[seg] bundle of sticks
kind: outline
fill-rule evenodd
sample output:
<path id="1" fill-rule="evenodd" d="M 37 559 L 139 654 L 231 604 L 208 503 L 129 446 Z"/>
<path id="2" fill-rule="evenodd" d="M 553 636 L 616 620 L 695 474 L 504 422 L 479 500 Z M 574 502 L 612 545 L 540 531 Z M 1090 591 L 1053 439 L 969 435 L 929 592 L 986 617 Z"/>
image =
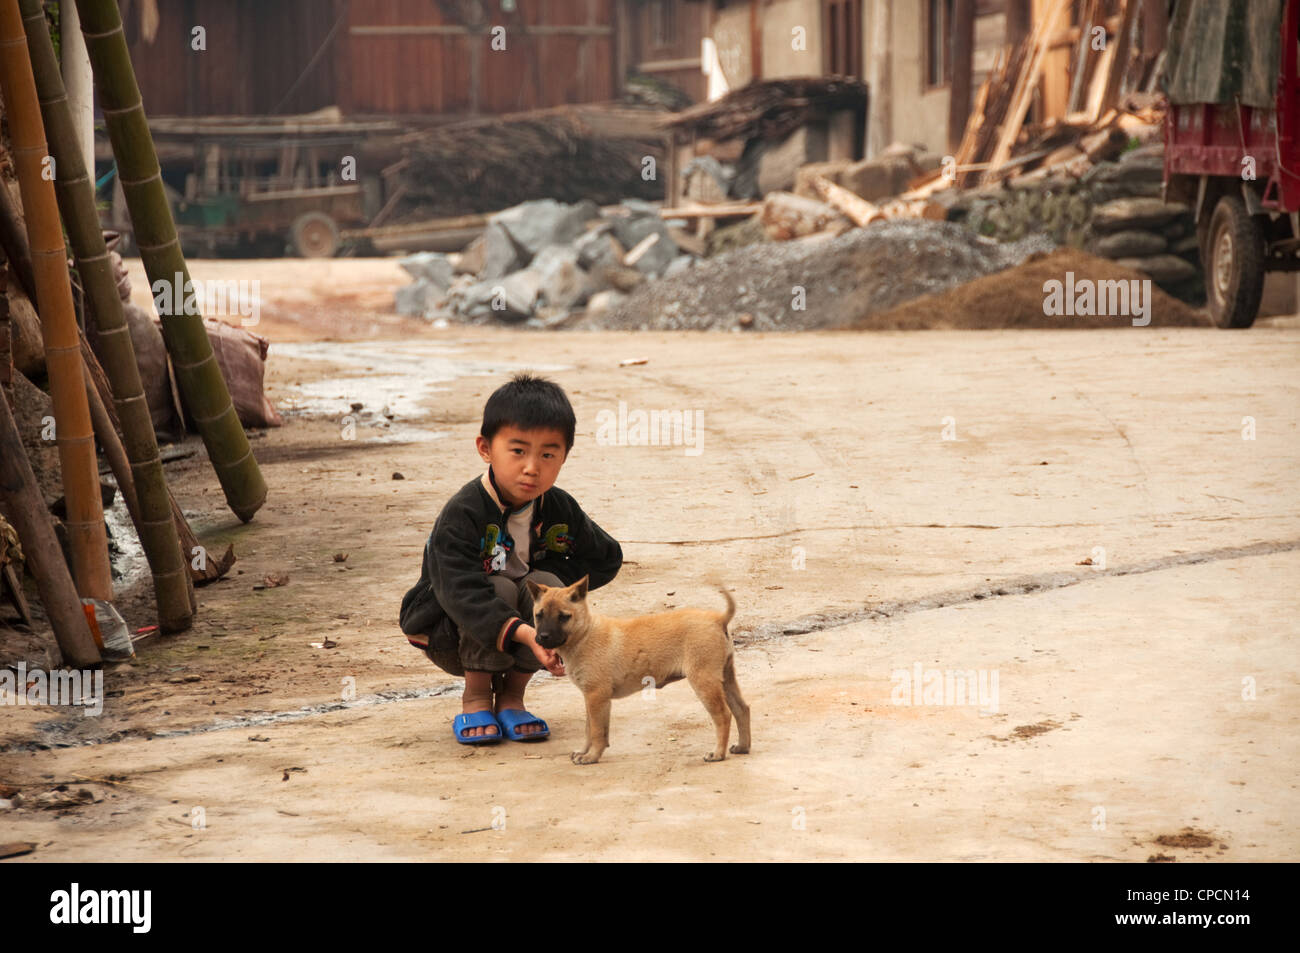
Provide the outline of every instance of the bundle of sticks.
<path id="1" fill-rule="evenodd" d="M 812 119 L 821 118 L 843 109 L 867 109 L 867 85 L 859 80 L 848 77 L 802 77 L 798 78 L 752 82 L 727 94 L 718 100 L 687 109 L 664 122 L 664 127 L 678 134 L 693 132 L 696 136 L 716 141 L 731 139 L 746 140 L 753 139 L 780 140 Z"/>
<path id="2" fill-rule="evenodd" d="M 387 171 L 399 175 L 408 208 L 418 207 L 422 216 L 455 215 L 492 211 L 533 199 L 550 198 L 572 203 L 588 197 L 600 204 L 613 204 L 629 196 L 655 200 L 663 197 L 663 180 L 658 176 L 643 176 L 648 156 L 659 166 L 666 155 L 665 135 L 656 126 L 665 113 L 657 109 L 601 105 L 576 107 L 571 106 L 453 123 L 406 137 L 402 142 L 404 158 Z M 399 221 L 411 216 L 401 211 L 394 218 Z"/>

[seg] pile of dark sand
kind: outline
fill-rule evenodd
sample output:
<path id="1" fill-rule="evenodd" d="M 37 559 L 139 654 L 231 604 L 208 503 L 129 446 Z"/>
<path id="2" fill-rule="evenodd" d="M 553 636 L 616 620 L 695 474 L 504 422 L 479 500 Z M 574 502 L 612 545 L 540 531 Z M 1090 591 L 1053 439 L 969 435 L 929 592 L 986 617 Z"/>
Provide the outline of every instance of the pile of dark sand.
<path id="1" fill-rule="evenodd" d="M 1146 279 L 1144 274 L 1067 246 L 1045 254 L 1033 254 L 1022 264 L 994 274 L 984 276 L 937 294 L 925 295 L 887 311 L 860 316 L 851 324 L 854 329 L 869 330 L 1132 327 L 1131 315 L 1045 315 L 1046 283 L 1053 280 L 1066 284 L 1068 271 L 1073 273 L 1076 288 L 1080 280 L 1100 281 Z M 1208 315 L 1162 292 L 1154 283 L 1150 283 L 1150 327 L 1191 326 L 1212 326 Z"/>

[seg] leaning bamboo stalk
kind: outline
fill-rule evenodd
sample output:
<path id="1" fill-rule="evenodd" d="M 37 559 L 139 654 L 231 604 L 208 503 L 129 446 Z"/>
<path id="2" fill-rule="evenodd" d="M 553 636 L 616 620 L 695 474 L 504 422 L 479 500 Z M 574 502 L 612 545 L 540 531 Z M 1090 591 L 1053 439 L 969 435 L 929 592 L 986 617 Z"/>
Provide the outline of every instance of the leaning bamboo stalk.
<path id="1" fill-rule="evenodd" d="M 19 0 L 42 112 L 55 165 L 56 194 L 99 337 L 99 347 L 111 386 L 133 486 L 131 515 L 152 574 L 159 627 L 165 633 L 184 631 L 193 624 L 193 589 L 172 517 L 170 502 L 148 404 L 141 383 L 133 346 L 100 223 L 92 183 L 88 174 L 40 0 Z M 100 425 L 100 445 L 119 450 L 116 430 Z M 100 394 L 91 386 L 92 403 Z"/>
<path id="2" fill-rule="evenodd" d="M 92 428 L 87 401 L 64 242 L 52 183 L 44 175 L 48 155 L 40 111 L 17 0 L 0 0 L 0 84 L 6 105 L 33 266 L 47 370 L 53 402 L 60 467 L 67 508 L 66 520 L 76 588 L 82 597 L 111 601 L 113 595 Z"/>
<path id="3" fill-rule="evenodd" d="M 106 377 L 83 335 L 82 342 L 87 394 L 95 435 L 113 472 L 120 493 L 139 536 L 141 513 L 132 466 L 120 435 L 120 427 L 112 408 L 112 394 Z M 165 495 L 169 519 L 173 520 L 184 570 L 183 554 L 187 551 L 186 544 L 192 534 L 170 495 L 170 490 Z M 190 621 L 197 610 L 197 599 L 193 586 L 193 575 L 189 573 L 185 587 L 185 597 L 190 607 L 186 616 Z M 174 627 L 177 623 L 164 623 L 164 613 L 159 610 L 160 630 L 166 632 L 184 631 Z"/>
<path id="4" fill-rule="evenodd" d="M 88 624 L 49 516 L 6 399 L 0 393 L 0 510 L 18 533 L 27 562 L 36 581 L 41 599 L 65 664 L 80 668 L 99 664 L 102 660 L 89 629 Z"/>
<path id="5" fill-rule="evenodd" d="M 16 279 L 30 301 L 35 302 L 35 287 L 29 250 L 24 236 L 18 222 L 19 217 L 7 187 L 0 187 L 0 246 L 11 265 Z"/>
<path id="6" fill-rule="evenodd" d="M 77 5 L 97 87 L 136 241 L 152 289 L 161 283 L 171 290 L 172 314 L 160 314 L 164 338 L 188 412 L 200 432 L 230 509 L 242 520 L 249 521 L 265 500 L 267 489 L 211 348 L 199 308 L 189 307 L 192 285 L 163 186 L 161 173 L 122 27 L 120 12 L 115 0 L 78 0 Z"/>
<path id="7" fill-rule="evenodd" d="M 121 426 L 113 411 L 113 398 L 107 377 L 83 335 L 81 343 L 87 379 L 87 390 L 96 436 L 109 462 L 133 522 L 139 526 L 139 516 L 133 472 L 120 438 Z M 193 560 L 186 564 L 189 580 L 187 591 L 192 615 L 197 612 L 197 600 L 193 586 L 212 582 L 226 574 L 235 560 L 232 543 L 221 558 L 206 557 L 196 566 Z M 175 527 L 182 558 L 196 553 L 202 548 L 168 488 L 166 494 L 170 517 Z"/>
<path id="8" fill-rule="evenodd" d="M 0 201 L 0 238 L 4 238 L 4 244 L 11 268 L 23 290 L 34 287 L 26 240 L 18 223 L 16 210 Z M 188 563 L 190 579 L 194 585 L 202 585 L 223 577 L 234 562 L 233 546 L 228 546 L 226 553 L 219 559 L 208 558 L 197 565 L 192 561 Z M 199 543 L 169 488 L 168 493 L 170 512 L 178 534 L 182 556 L 198 552 Z M 103 371 L 97 371 L 98 364 L 93 352 L 83 343 L 82 351 L 85 364 L 105 406 L 109 417 L 113 419 L 113 396 Z M 112 442 L 100 431 L 92 400 L 91 411 L 97 438 L 107 454 L 111 455 L 113 451 Z M 124 470 L 125 476 L 115 467 L 114 472 L 125 495 L 124 481 L 130 478 L 129 464 Z M 197 606 L 191 590 L 191 605 Z M 0 197 L 6 195 L 5 190 L 0 189 Z M 10 248 L 16 249 L 16 254 L 9 254 Z"/>

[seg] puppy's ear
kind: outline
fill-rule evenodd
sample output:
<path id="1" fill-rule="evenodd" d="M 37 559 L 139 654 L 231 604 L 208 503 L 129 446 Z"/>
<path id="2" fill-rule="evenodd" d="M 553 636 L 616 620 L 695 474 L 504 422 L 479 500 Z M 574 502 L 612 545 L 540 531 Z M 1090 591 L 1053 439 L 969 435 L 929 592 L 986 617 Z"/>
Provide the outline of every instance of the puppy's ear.
<path id="1" fill-rule="evenodd" d="M 539 584 L 532 580 L 525 580 L 525 583 L 531 595 L 534 602 L 536 602 L 540 599 L 542 594 L 548 587 Z"/>
<path id="2" fill-rule="evenodd" d="M 585 575 L 571 587 L 571 593 L 570 597 L 571 601 L 576 602 L 581 601 L 586 598 L 588 591 L 588 584 L 589 576 Z"/>

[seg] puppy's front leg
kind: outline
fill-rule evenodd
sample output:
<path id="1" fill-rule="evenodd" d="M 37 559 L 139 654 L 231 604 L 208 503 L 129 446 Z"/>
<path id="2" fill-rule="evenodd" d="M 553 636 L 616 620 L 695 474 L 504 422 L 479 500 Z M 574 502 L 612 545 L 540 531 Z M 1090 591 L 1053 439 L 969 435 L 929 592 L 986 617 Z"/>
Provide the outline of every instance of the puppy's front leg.
<path id="1" fill-rule="evenodd" d="M 573 752 L 570 759 L 576 764 L 595 764 L 608 746 L 608 732 L 612 697 L 607 694 L 586 696 L 587 722 L 586 747 L 580 752 Z"/>

